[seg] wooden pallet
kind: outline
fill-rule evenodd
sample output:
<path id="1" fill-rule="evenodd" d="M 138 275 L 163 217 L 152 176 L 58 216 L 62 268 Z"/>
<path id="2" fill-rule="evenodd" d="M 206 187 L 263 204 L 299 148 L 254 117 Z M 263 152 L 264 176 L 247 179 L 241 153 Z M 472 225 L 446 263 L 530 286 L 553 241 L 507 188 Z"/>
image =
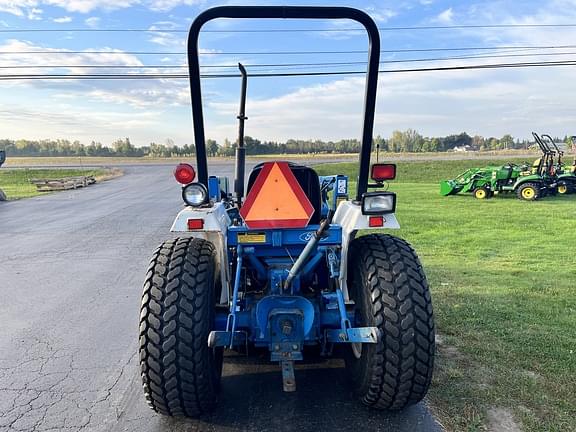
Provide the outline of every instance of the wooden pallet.
<path id="1" fill-rule="evenodd" d="M 36 185 L 38 191 L 42 192 L 47 191 L 51 191 L 66 190 L 75 189 L 83 187 L 96 183 L 96 179 L 92 176 L 80 176 L 76 177 L 69 177 L 58 179 L 31 179 L 30 182 Z"/>

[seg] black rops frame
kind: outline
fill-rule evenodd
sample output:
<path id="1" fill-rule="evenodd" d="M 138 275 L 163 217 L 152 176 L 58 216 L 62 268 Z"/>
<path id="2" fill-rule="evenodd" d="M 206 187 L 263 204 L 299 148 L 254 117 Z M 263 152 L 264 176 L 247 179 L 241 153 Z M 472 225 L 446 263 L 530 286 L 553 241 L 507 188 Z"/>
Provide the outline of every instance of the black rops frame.
<path id="1" fill-rule="evenodd" d="M 208 182 L 208 172 L 203 117 L 198 47 L 198 39 L 201 28 L 206 22 L 218 18 L 251 18 L 274 19 L 351 19 L 363 25 L 367 32 L 369 40 L 368 65 L 365 94 L 362 140 L 359 163 L 359 173 L 356 200 L 360 201 L 363 194 L 367 191 L 373 131 L 377 86 L 380 51 L 380 39 L 378 30 L 376 25 L 369 15 L 357 9 L 345 7 L 273 6 L 223 6 L 209 9 L 200 14 L 191 25 L 188 38 L 188 63 L 192 111 L 197 162 L 198 181 L 206 186 Z"/>

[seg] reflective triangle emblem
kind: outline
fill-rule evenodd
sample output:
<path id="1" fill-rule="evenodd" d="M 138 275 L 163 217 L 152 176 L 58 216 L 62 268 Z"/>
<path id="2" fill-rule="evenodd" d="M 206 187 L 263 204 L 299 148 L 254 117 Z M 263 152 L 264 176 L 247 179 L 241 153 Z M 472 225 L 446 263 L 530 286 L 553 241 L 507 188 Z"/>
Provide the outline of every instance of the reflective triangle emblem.
<path id="1" fill-rule="evenodd" d="M 306 227 L 314 211 L 314 209 L 291 170 L 287 162 L 265 162 L 244 203 L 239 213 L 249 229 L 276 228 L 301 228 Z"/>

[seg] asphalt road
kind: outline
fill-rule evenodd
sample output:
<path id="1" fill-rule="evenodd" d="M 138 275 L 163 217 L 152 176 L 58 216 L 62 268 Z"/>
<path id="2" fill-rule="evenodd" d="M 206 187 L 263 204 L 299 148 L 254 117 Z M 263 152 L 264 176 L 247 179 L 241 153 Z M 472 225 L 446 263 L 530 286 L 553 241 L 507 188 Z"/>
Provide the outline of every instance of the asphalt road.
<path id="1" fill-rule="evenodd" d="M 199 420 L 171 419 L 156 415 L 146 405 L 141 388 L 137 352 L 138 319 L 141 288 L 149 257 L 156 246 L 171 235 L 168 231 L 174 217 L 181 206 L 180 192 L 168 166 L 137 166 L 124 168 L 126 176 L 81 190 L 63 192 L 15 202 L 0 203 L 0 397 L 0 430 L 5 431 L 268 431 L 431 431 L 440 430 L 422 403 L 400 414 L 388 414 L 367 409 L 352 399 L 340 361 L 320 362 L 300 366 L 296 371 L 298 391 L 292 395 L 281 392 L 281 378 L 278 366 L 234 356 L 227 358 L 224 371 L 222 400 L 216 412 Z M 232 175 L 233 167 L 229 162 L 212 165 L 213 173 Z"/>

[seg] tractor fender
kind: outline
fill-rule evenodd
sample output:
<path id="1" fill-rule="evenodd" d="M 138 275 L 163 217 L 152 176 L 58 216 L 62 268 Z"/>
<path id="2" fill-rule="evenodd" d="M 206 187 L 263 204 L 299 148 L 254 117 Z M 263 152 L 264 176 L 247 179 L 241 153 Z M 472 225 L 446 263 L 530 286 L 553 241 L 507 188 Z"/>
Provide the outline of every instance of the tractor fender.
<path id="1" fill-rule="evenodd" d="M 229 273 L 228 256 L 226 251 L 227 239 L 227 230 L 231 222 L 225 207 L 223 203 L 216 203 L 209 207 L 195 207 L 187 206 L 179 212 L 174 221 L 170 230 L 172 232 L 185 232 L 191 237 L 204 239 L 210 241 L 215 247 L 217 251 L 217 265 L 219 269 L 223 287 L 229 287 Z M 204 221 L 202 230 L 188 230 L 188 219 L 201 219 Z M 228 289 L 221 289 L 220 304 L 227 304 L 229 295 Z"/>
<path id="2" fill-rule="evenodd" d="M 399 229 L 400 226 L 394 213 L 387 214 L 383 215 L 384 223 L 382 227 L 375 228 L 369 226 L 369 216 L 362 214 L 361 205 L 349 201 L 345 201 L 340 203 L 334 215 L 332 222 L 341 226 L 342 232 L 341 254 L 342 258 L 340 264 L 339 283 L 345 297 L 345 301 L 349 300 L 347 285 L 348 248 L 350 244 L 354 239 L 358 230 L 371 229 L 369 230 L 388 229 Z"/>
<path id="3" fill-rule="evenodd" d="M 528 182 L 532 183 L 536 183 L 540 185 L 542 184 L 542 179 L 543 178 L 538 175 L 527 175 L 529 176 L 524 176 L 519 178 L 514 185 L 513 188 L 516 189 L 522 185 L 523 184 Z"/>

